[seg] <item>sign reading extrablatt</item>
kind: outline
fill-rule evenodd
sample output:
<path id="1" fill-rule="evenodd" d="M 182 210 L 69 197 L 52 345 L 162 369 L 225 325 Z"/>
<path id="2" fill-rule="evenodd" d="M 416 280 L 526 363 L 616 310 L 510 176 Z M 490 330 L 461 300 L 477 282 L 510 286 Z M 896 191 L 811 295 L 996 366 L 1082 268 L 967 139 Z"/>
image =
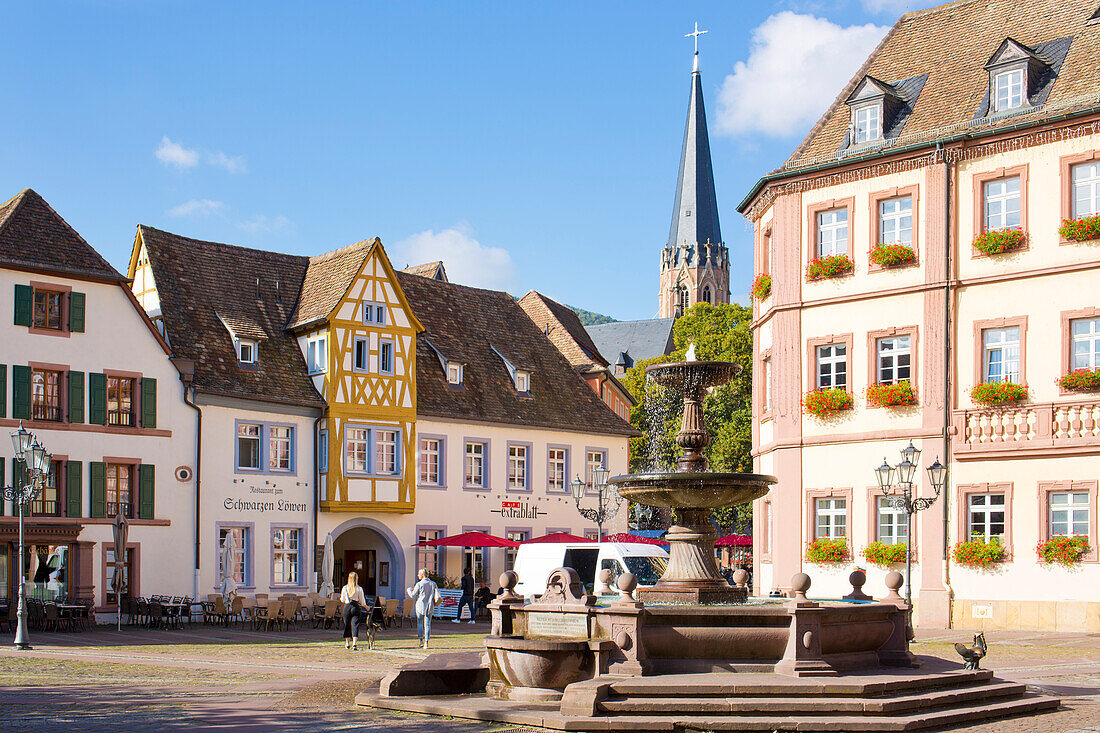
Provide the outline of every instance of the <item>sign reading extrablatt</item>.
<path id="1" fill-rule="evenodd" d="M 499 513 L 504 518 L 535 519 L 547 512 L 536 507 L 530 504 L 517 501 L 501 501 L 501 508 L 497 510 L 491 510 L 492 513 Z"/>

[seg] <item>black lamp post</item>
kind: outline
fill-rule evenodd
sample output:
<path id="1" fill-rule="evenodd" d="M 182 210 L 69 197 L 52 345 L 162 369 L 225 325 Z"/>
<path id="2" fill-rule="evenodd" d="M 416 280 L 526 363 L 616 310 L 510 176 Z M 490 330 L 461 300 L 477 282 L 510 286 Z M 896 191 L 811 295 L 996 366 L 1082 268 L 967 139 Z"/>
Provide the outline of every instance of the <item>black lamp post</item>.
<path id="1" fill-rule="evenodd" d="M 592 470 L 592 479 L 593 487 L 596 491 L 597 508 L 581 508 L 581 500 L 584 495 L 586 486 L 584 482 L 578 475 L 571 484 L 572 493 L 579 513 L 585 518 L 596 523 L 598 530 L 598 540 L 602 541 L 603 534 L 602 527 L 603 523 L 612 518 L 618 512 L 623 498 L 613 488 L 609 488 L 607 482 L 610 471 L 602 465 Z"/>
<path id="2" fill-rule="evenodd" d="M 936 459 L 934 463 L 926 468 L 934 493 L 931 497 L 914 497 L 913 482 L 918 464 L 920 452 L 910 440 L 909 445 L 900 451 L 902 461 L 895 467 L 891 467 L 884 457 L 883 464 L 874 470 L 882 494 L 893 508 L 906 512 L 906 552 L 905 599 L 909 608 L 908 615 L 907 633 L 910 640 L 913 639 L 911 574 L 912 556 L 911 550 L 912 518 L 914 514 L 932 506 L 939 497 L 945 484 L 947 469 Z M 896 474 L 896 484 L 892 481 Z"/>
<path id="3" fill-rule="evenodd" d="M 20 424 L 19 429 L 11 434 L 15 455 L 15 461 L 24 465 L 27 484 L 19 485 L 18 481 L 12 486 L 3 488 L 2 492 L 3 498 L 13 501 L 13 508 L 18 507 L 19 515 L 19 538 L 18 563 L 19 590 L 17 616 L 18 621 L 14 645 L 20 649 L 31 649 L 26 622 L 27 615 L 26 604 L 26 565 L 24 559 L 24 516 L 29 505 L 38 496 L 42 489 L 51 464 L 52 456 L 38 443 L 37 439 Z M 15 476 L 21 473 L 16 469 Z"/>

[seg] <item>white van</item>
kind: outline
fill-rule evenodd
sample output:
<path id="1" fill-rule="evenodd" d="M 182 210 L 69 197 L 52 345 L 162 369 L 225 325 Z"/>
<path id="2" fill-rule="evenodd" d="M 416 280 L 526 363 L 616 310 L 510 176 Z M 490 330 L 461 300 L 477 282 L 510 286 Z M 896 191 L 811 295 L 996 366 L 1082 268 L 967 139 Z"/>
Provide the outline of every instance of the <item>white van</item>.
<path id="1" fill-rule="evenodd" d="M 668 552 L 660 546 L 636 543 L 593 543 L 533 543 L 523 544 L 519 547 L 514 569 L 518 576 L 516 592 L 526 597 L 538 596 L 545 592 L 546 582 L 550 573 L 560 567 L 570 567 L 576 570 L 589 593 L 594 587 L 597 571 L 606 568 L 613 572 L 612 587 L 620 574 L 630 572 L 637 576 L 639 587 L 651 587 L 661 577 L 668 563 Z"/>

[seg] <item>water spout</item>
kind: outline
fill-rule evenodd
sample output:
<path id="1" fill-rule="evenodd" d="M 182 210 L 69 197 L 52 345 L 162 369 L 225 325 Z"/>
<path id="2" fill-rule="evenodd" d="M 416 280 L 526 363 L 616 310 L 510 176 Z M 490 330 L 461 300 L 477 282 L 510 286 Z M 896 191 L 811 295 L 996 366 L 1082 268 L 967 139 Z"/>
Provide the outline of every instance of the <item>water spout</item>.
<path id="1" fill-rule="evenodd" d="M 693 341 L 689 346 L 685 354 L 684 361 L 692 362 L 697 360 L 695 353 L 695 345 Z"/>

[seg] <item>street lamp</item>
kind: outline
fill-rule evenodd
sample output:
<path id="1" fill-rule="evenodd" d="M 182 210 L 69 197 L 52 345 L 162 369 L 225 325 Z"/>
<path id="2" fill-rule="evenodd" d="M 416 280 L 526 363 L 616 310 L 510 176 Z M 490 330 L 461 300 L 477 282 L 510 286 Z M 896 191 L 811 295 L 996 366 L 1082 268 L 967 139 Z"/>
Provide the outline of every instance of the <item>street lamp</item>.
<path id="1" fill-rule="evenodd" d="M 915 497 L 913 489 L 913 481 L 919 459 L 920 452 L 910 440 L 909 445 L 900 451 L 901 460 L 896 467 L 891 467 L 884 457 L 883 464 L 874 470 L 878 484 L 883 495 L 893 508 L 904 511 L 906 515 L 906 552 L 905 599 L 908 606 L 907 634 L 910 641 L 913 637 L 912 616 L 911 568 L 912 562 L 911 548 L 912 520 L 913 514 L 926 509 L 933 505 L 940 495 L 946 483 L 947 468 L 941 464 L 938 458 L 926 470 L 935 495 L 928 497 Z M 899 494 L 894 494 L 894 475 L 897 479 L 897 486 L 900 490 Z"/>
<path id="2" fill-rule="evenodd" d="M 3 498 L 13 501 L 13 508 L 18 507 L 19 513 L 19 544 L 18 557 L 19 569 L 18 622 L 14 645 L 20 649 L 31 649 L 26 622 L 27 615 L 26 604 L 26 564 L 24 558 L 24 516 L 29 505 L 42 491 L 51 464 L 52 456 L 38 443 L 37 439 L 20 424 L 19 429 L 11 433 L 16 462 L 24 465 L 24 473 L 27 483 L 21 486 L 17 480 L 11 487 L 2 487 Z M 12 474 L 18 476 L 21 472 L 17 469 Z"/>
<path id="3" fill-rule="evenodd" d="M 603 523 L 615 516 L 621 506 L 622 498 L 615 489 L 609 488 L 607 482 L 610 472 L 603 464 L 592 470 L 592 483 L 596 492 L 597 508 L 581 508 L 581 500 L 585 492 L 586 484 L 578 475 L 571 484 L 572 493 L 579 513 L 585 518 L 596 523 L 598 530 L 598 540 L 602 540 L 603 535 L 602 528 Z"/>

